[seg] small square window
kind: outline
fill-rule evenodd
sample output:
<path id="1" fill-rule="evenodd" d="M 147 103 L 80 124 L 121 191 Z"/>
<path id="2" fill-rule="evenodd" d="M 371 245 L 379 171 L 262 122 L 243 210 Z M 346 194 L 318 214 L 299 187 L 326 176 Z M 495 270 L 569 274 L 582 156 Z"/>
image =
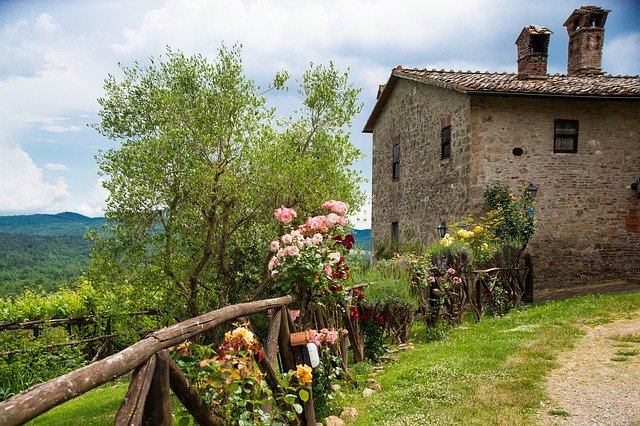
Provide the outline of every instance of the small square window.
<path id="1" fill-rule="evenodd" d="M 395 144 L 393 145 L 392 154 L 392 176 L 393 180 L 398 180 L 400 177 L 400 146 L 399 144 Z"/>
<path id="2" fill-rule="evenodd" d="M 578 120 L 562 120 L 558 119 L 554 121 L 554 153 L 577 153 L 578 133 Z"/>
<path id="3" fill-rule="evenodd" d="M 450 157 L 451 153 L 451 125 L 443 127 L 441 131 L 441 159 L 445 159 Z"/>

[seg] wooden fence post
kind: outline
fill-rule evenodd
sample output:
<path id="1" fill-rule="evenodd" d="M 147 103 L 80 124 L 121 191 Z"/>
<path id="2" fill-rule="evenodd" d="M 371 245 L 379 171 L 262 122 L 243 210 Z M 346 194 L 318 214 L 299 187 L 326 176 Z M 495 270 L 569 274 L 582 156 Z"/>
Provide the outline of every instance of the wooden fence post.
<path id="1" fill-rule="evenodd" d="M 143 419 L 143 425 L 156 426 L 170 426 L 172 423 L 172 415 L 170 395 L 169 366 L 166 361 L 167 357 L 156 356 L 156 364 L 153 375 L 150 388 L 145 401 Z M 167 349 L 160 352 L 167 352 Z"/>
<path id="2" fill-rule="evenodd" d="M 154 354 L 148 361 L 135 369 L 126 395 L 116 415 L 114 424 L 118 426 L 137 426 L 142 424 L 144 411 L 144 407 L 153 376 L 156 364 L 156 357 Z"/>
<path id="3" fill-rule="evenodd" d="M 525 270 L 524 289 L 524 293 L 522 297 L 522 301 L 528 303 L 532 303 L 534 299 L 534 291 L 533 268 L 533 262 L 531 254 L 526 253 L 524 257 Z"/>

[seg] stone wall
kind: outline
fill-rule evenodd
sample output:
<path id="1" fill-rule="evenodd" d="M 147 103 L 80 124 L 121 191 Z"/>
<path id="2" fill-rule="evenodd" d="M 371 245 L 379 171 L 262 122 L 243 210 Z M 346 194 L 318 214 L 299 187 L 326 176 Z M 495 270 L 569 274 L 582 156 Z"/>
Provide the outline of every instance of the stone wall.
<path id="1" fill-rule="evenodd" d="M 470 190 L 472 209 L 479 209 L 482 193 L 487 184 L 496 181 L 508 183 L 515 192 L 531 181 L 540 188 L 537 194 L 539 229 L 528 247 L 536 262 L 536 286 L 560 288 L 610 278 L 640 277 L 640 234 L 636 223 L 640 222 L 640 201 L 629 188 L 630 184 L 640 177 L 640 101 L 614 101 L 510 98 L 506 97 L 471 97 L 472 167 Z M 579 120 L 578 153 L 553 153 L 554 119 L 572 119 Z M 513 147 L 524 150 L 521 156 L 513 156 Z"/>
<path id="2" fill-rule="evenodd" d="M 373 134 L 372 173 L 372 238 L 375 243 L 391 236 L 391 222 L 398 222 L 401 243 L 420 241 L 424 243 L 436 241 L 437 233 L 436 227 L 442 220 L 449 221 L 454 219 L 467 209 L 468 204 L 469 154 L 469 98 L 463 94 L 406 80 L 399 80 L 375 126 Z M 441 159 L 441 128 L 451 124 L 451 156 L 447 159 Z M 392 181 L 392 147 L 394 143 L 400 143 L 400 179 Z"/>

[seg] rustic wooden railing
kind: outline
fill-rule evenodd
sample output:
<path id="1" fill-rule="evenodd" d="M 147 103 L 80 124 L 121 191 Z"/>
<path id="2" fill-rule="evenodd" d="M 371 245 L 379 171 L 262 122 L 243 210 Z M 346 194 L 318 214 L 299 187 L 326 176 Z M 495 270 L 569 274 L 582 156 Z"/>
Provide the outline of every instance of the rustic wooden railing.
<path id="1" fill-rule="evenodd" d="M 267 380 L 273 388 L 278 386 L 275 376 L 274 359 L 279 346 L 283 370 L 293 369 L 300 355 L 292 351 L 289 342 L 289 332 L 292 325 L 286 306 L 297 299 L 290 295 L 277 298 L 243 303 L 225 307 L 154 332 L 144 339 L 113 355 L 47 382 L 32 387 L 5 401 L 0 403 L 0 417 L 2 425 L 20 425 L 65 402 L 133 370 L 129 389 L 115 419 L 117 425 L 138 425 L 142 424 L 167 425 L 172 423 L 169 393 L 170 387 L 186 408 L 201 425 L 221 425 L 226 423 L 203 404 L 175 363 L 169 358 L 167 349 L 235 319 L 273 309 L 266 346 L 266 358 L 260 365 L 266 372 Z M 304 405 L 303 415 L 299 419 L 301 423 L 316 425 L 312 397 Z"/>

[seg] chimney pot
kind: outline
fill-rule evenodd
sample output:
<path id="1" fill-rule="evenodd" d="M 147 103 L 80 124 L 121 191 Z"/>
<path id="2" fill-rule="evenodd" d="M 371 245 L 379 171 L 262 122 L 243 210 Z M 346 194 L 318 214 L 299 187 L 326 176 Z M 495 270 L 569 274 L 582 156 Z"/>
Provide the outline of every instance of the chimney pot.
<path id="1" fill-rule="evenodd" d="M 567 73 L 569 76 L 592 75 L 602 74 L 601 65 L 604 34 L 604 27 L 609 11 L 596 6 L 583 6 L 578 9 L 575 9 L 563 25 L 566 27 L 569 37 L 568 54 Z"/>
<path id="2" fill-rule="evenodd" d="M 539 78 L 547 75 L 547 64 L 549 39 L 552 32 L 548 28 L 536 25 L 531 25 L 523 28 L 515 43 L 517 47 L 517 52 L 518 74 L 521 78 Z"/>

